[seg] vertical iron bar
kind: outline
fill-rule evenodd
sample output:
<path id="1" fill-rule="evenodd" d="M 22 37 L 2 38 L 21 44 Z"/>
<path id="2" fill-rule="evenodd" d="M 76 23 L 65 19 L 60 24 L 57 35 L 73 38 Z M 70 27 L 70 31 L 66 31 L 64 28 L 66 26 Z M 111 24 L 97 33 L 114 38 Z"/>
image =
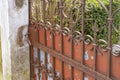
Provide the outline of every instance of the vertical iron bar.
<path id="1" fill-rule="evenodd" d="M 38 3 L 41 4 L 37 1 L 39 0 L 36 0 L 36 16 L 37 24 L 36 29 L 37 27 L 38 40 L 37 40 L 39 43 L 39 27 L 38 29 L 39 25 L 39 20 L 38 17 L 39 19 L 38 13 L 39 15 L 38 9 L 39 5 L 38 7 Z M 40 59 L 41 61 L 40 57 L 41 59 L 40 54 L 40 49 L 38 49 L 38 55 L 37 53 L 38 58 L 38 62 L 39 68 L 38 69 L 39 71 L 38 76 L 40 80 L 41 75 L 39 74 L 41 74 L 40 69 L 41 65 L 41 63 Z"/>
<path id="2" fill-rule="evenodd" d="M 38 12 L 37 10 L 37 24 L 38 22 L 37 26 L 38 24 L 37 30 L 38 28 L 38 43 L 40 43 L 40 39 L 39 30 L 39 25 L 40 27 L 39 22 L 39 17 L 41 16 L 38 16 L 40 13 L 40 9 L 42 5 L 41 6 L 41 0 L 38 2 L 40 5 L 37 6 Z M 42 74 L 41 69 L 41 55 L 40 51 L 42 50 L 38 49 L 38 56 L 39 62 L 38 60 L 39 66 L 38 70 L 39 68 L 39 76 L 38 74 L 40 80 L 41 76 L 41 72 Z M 39 8 L 39 9 L 38 10 L 38 8 Z M 42 14 L 42 13 L 41 12 L 41 14 Z"/>
<path id="3" fill-rule="evenodd" d="M 74 47 L 73 42 L 73 20 L 72 11 L 71 9 L 70 16 L 70 22 L 71 34 L 71 42 L 70 40 L 71 47 L 70 45 L 71 49 L 70 47 L 71 60 L 72 59 L 74 58 L 73 51 L 73 45 Z M 74 80 L 74 74 L 73 76 L 74 72 L 74 69 L 71 65 L 71 80 Z M 75 1 L 73 1 L 72 4 L 75 4 L 73 2 Z"/>
<path id="4" fill-rule="evenodd" d="M 35 0 L 35 4 L 36 14 L 36 21 L 37 19 L 36 24 L 37 34 L 39 34 L 39 27 L 38 29 L 39 25 L 38 22 L 39 24 L 38 17 L 38 13 L 39 15 L 38 8 L 38 0 Z M 37 49 L 38 54 L 37 52 L 38 59 L 37 57 L 37 63 L 39 66 L 39 68 L 41 64 L 40 59 L 40 51 L 41 50 Z M 38 72 L 38 76 L 40 79 L 40 71 L 38 67 L 39 72 L 38 70 L 39 74 Z M 37 36 L 38 38 L 37 42 L 38 40 L 39 42 L 39 35 Z"/>
<path id="5" fill-rule="evenodd" d="M 30 80 L 32 80 L 33 76 L 32 78 L 33 75 L 32 68 L 32 51 L 33 47 L 31 46 L 29 47 L 30 51 L 29 55 L 30 57 Z M 31 0 L 28 1 L 29 14 L 29 28 L 31 25 L 31 15 L 32 11 L 31 10 Z"/>
<path id="6" fill-rule="evenodd" d="M 39 27 L 38 29 L 39 25 L 39 21 L 38 16 L 39 18 L 38 13 L 39 15 L 38 8 L 38 0 L 35 0 L 35 5 L 36 3 L 35 7 L 36 11 L 36 21 L 37 19 L 36 24 L 37 33 L 38 37 L 37 35 L 38 39 L 37 37 L 38 40 L 36 41 L 39 42 L 39 34 L 38 36 L 39 33 Z"/>
<path id="7" fill-rule="evenodd" d="M 71 59 L 73 59 L 73 37 L 71 37 L 71 43 L 70 41 L 71 47 L 70 49 Z M 74 73 L 73 71 L 74 69 L 71 65 L 71 80 L 74 80 L 73 72 Z"/>
<path id="8" fill-rule="evenodd" d="M 81 29 L 82 33 L 82 64 L 84 64 L 84 54 L 85 50 L 84 52 L 85 47 L 84 40 L 84 33 L 85 21 L 85 0 L 82 0 L 82 23 L 81 21 L 82 27 L 82 31 Z"/>
<path id="9" fill-rule="evenodd" d="M 29 11 L 29 28 L 31 25 L 31 15 L 32 17 L 31 12 L 32 14 L 31 8 L 32 10 L 31 5 L 31 0 L 27 1 L 30 3 L 28 3 Z"/>
<path id="10" fill-rule="evenodd" d="M 41 61 L 40 57 L 41 59 L 40 54 L 40 49 L 38 49 L 38 62 L 39 68 L 38 69 L 39 71 L 38 76 L 40 80 L 41 74 L 40 76 L 41 73 L 40 71 L 41 63 L 40 59 Z"/>
<path id="11" fill-rule="evenodd" d="M 80 63 L 84 64 L 84 56 L 85 50 L 84 37 L 84 33 L 85 21 L 85 1 L 87 0 L 82 0 L 81 5 L 82 3 L 82 19 L 81 23 L 82 27 L 81 32 L 82 30 L 82 62 Z M 82 80 L 84 77 L 84 73 L 82 73 Z"/>
<path id="12" fill-rule="evenodd" d="M 62 14 L 63 6 L 63 0 L 60 0 L 59 4 L 60 14 L 59 13 L 60 17 L 60 21 L 61 33 L 63 29 L 63 12 Z M 63 50 L 64 52 L 63 48 L 64 50 L 63 45 L 64 47 L 63 42 L 63 37 L 62 33 L 60 34 L 61 40 L 61 51 L 60 49 L 61 52 L 59 53 L 63 54 Z M 64 80 L 64 63 L 63 61 L 61 66 L 62 70 L 62 80 Z"/>
<path id="13" fill-rule="evenodd" d="M 108 22 L 108 47 L 107 45 L 108 49 L 108 68 L 107 72 L 108 70 L 107 76 L 110 77 L 111 73 L 111 52 L 112 46 L 111 48 L 112 43 L 111 39 L 112 41 L 112 19 L 113 21 L 112 12 L 112 8 L 113 0 L 110 0 L 110 5 L 109 6 L 110 10 L 109 8 Z"/>
<path id="14" fill-rule="evenodd" d="M 52 8 L 55 6 L 53 6 L 52 5 L 54 5 L 54 1 L 51 1 L 51 16 L 52 29 L 54 29 L 55 24 L 54 23 L 54 9 L 52 12 Z M 55 75 L 55 57 L 53 55 L 53 80 L 55 80 L 55 77 L 54 79 Z M 54 41 L 55 41 L 54 38 L 55 40 L 54 35 L 53 33 L 55 32 L 52 32 L 51 36 L 52 34 L 52 48 L 54 51 L 55 44 Z"/>
<path id="15" fill-rule="evenodd" d="M 36 22 L 37 25 L 36 26 L 38 29 L 38 13 L 39 15 L 38 10 L 38 4 L 37 0 L 35 0 L 35 5 L 36 17 L 37 22 L 36 20 L 37 24 Z"/>
<path id="16" fill-rule="evenodd" d="M 32 73 L 33 71 L 32 76 L 32 80 L 35 79 L 35 71 L 34 64 L 35 66 L 34 55 L 34 46 L 32 46 L 33 51 L 31 55 L 32 61 Z"/>
<path id="17" fill-rule="evenodd" d="M 54 75 L 53 80 L 55 80 L 54 78 L 55 76 L 55 72 L 54 74 L 55 71 L 55 57 L 53 55 L 53 75 Z M 54 40 L 54 34 L 52 34 L 52 48 L 54 51 L 54 45 L 55 47 Z"/>
<path id="18" fill-rule="evenodd" d="M 45 6 L 46 8 L 45 0 L 43 0 L 43 14 L 44 26 L 45 28 L 46 26 L 46 15 Z M 45 51 L 45 57 L 44 55 L 45 63 L 45 69 L 47 69 L 47 55 Z M 46 31 L 44 27 L 44 45 L 46 46 L 47 42 L 46 44 Z M 47 73 L 45 73 L 45 80 L 47 80 Z"/>
<path id="19" fill-rule="evenodd" d="M 94 66 L 93 68 L 96 72 L 96 68 L 97 56 L 97 30 L 98 32 L 96 22 L 95 20 L 93 28 L 94 34 Z M 96 79 L 95 78 L 95 80 L 96 80 Z"/>
<path id="20" fill-rule="evenodd" d="M 71 59 L 73 59 L 73 45 L 74 47 L 73 42 L 73 35 L 72 37 L 73 33 L 73 28 L 71 28 L 71 42 L 70 40 L 71 47 L 70 45 L 71 48 L 70 49 Z M 71 80 L 74 80 L 73 73 L 74 68 L 71 66 Z M 72 26 L 72 25 L 71 24 L 71 26 Z"/>
<path id="21" fill-rule="evenodd" d="M 97 53 L 97 48 L 96 50 L 97 46 L 97 30 L 96 21 L 94 24 L 94 29 L 93 27 L 94 33 L 94 70 L 96 70 L 96 59 L 97 55 L 96 57 Z"/>
<path id="22" fill-rule="evenodd" d="M 33 65 L 32 56 L 32 51 L 33 47 L 31 45 L 30 48 L 30 80 L 32 80 L 33 76 L 33 68 L 32 63 Z"/>

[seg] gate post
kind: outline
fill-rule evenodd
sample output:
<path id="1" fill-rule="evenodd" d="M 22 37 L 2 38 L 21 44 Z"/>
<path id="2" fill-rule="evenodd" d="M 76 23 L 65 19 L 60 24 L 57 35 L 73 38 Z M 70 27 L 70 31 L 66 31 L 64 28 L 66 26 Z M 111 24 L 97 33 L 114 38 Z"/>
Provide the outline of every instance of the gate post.
<path id="1" fill-rule="evenodd" d="M 0 0 L 0 25 L 1 29 L 2 51 L 2 59 L 3 75 L 3 79 L 1 80 L 30 80 L 29 57 L 29 46 L 27 42 L 27 39 L 25 35 L 27 34 L 28 24 L 28 0 Z"/>

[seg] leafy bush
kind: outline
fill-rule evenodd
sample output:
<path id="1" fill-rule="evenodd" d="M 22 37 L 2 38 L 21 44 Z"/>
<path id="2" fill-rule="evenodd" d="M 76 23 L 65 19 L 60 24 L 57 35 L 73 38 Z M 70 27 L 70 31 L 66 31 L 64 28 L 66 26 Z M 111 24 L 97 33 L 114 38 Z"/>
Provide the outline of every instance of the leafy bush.
<path id="1" fill-rule="evenodd" d="M 85 34 L 89 34 L 89 35 L 93 36 L 93 32 L 92 28 L 94 24 L 95 21 L 99 30 L 97 34 L 98 34 L 97 37 L 99 39 L 103 39 L 107 41 L 108 27 L 107 21 L 108 17 L 108 13 L 106 11 L 107 8 L 108 11 L 109 7 L 109 0 L 102 0 L 105 6 L 106 6 L 106 9 L 102 8 L 104 7 L 101 7 L 101 6 L 97 0 L 88 0 L 86 4 L 85 19 Z M 113 22 L 112 33 L 112 42 L 113 44 L 118 43 L 120 34 L 120 15 L 119 11 L 118 11 L 113 18 L 114 18 Z M 81 31 L 81 12 L 80 5 L 77 5 L 81 2 L 78 2 L 79 0 L 75 3 L 79 3 L 77 4 L 75 4 L 73 9 L 72 7 L 72 14 L 74 22 L 76 22 L 76 24 L 74 26 L 75 29 L 79 31 Z M 119 4 L 120 6 L 120 2 L 119 0 L 115 0 L 113 3 L 113 12 L 118 8 L 120 7 Z M 69 23 L 69 19 L 68 22 L 65 18 L 64 25 L 66 26 L 70 26 L 68 25 Z M 63 10 L 67 12 L 65 13 L 68 15 L 70 15 L 70 10 L 69 11 Z M 67 2 L 66 4 L 68 4 Z M 70 6 L 68 7 L 70 8 Z"/>
<path id="2" fill-rule="evenodd" d="M 92 28 L 94 24 L 95 21 L 99 30 L 97 34 L 97 39 L 103 39 L 107 41 L 107 37 L 108 31 L 107 27 L 108 27 L 107 21 L 108 15 L 107 11 L 109 10 L 109 0 L 100 0 L 101 1 L 103 2 L 106 7 L 103 8 L 99 2 L 98 2 L 99 0 L 87 0 L 86 2 L 85 19 L 85 34 L 89 34 L 89 35 L 93 36 L 93 32 Z M 81 0 L 63 0 L 63 17 L 64 15 L 63 20 L 63 26 L 66 27 L 71 27 L 71 24 L 73 28 L 74 26 L 74 30 L 81 31 L 81 7 L 80 3 L 81 5 Z M 46 12 L 45 15 L 46 13 L 47 22 L 52 23 L 51 20 L 52 16 L 54 19 L 54 24 L 58 24 L 59 26 L 60 22 L 59 11 L 58 3 L 59 5 L 58 0 L 45 0 L 48 1 L 47 4 L 46 9 L 45 7 Z M 120 41 L 119 35 L 120 37 L 120 13 L 119 13 L 120 11 L 116 11 L 118 12 L 114 15 L 113 25 L 114 24 L 112 28 L 112 42 L 113 44 L 118 43 L 119 39 Z M 120 7 L 119 4 L 120 6 L 120 0 L 113 0 L 113 12 L 118 8 Z M 42 10 L 43 12 L 43 6 L 42 2 L 37 1 L 41 4 L 38 6 L 40 9 L 39 20 L 41 20 L 41 18 L 43 22 L 43 17 Z M 36 17 L 36 13 L 35 13 L 32 15 Z M 74 23 L 71 23 L 71 19 L 72 21 Z M 34 9 L 33 11 L 35 12 Z"/>
<path id="3" fill-rule="evenodd" d="M 98 2 L 97 0 L 88 0 L 87 2 L 86 9 L 86 13 L 85 11 L 86 16 L 84 17 L 86 17 L 85 28 L 85 34 L 91 34 L 89 35 L 93 36 L 93 32 L 92 27 L 94 24 L 95 21 L 97 24 L 98 29 L 99 29 L 97 37 L 98 39 L 102 39 L 107 40 L 107 38 L 108 28 L 107 30 L 108 25 L 107 23 L 108 13 L 106 13 L 106 10 L 102 7 L 101 6 Z M 120 34 L 120 16 L 119 12 L 117 12 L 114 17 L 112 31 L 112 42 L 113 44 L 118 43 Z M 120 7 L 119 4 L 120 6 L 120 2 L 119 0 L 115 0 L 117 1 L 114 1 L 113 6 L 113 11 L 114 11 L 118 8 Z M 76 23 L 75 28 L 75 29 L 80 31 L 81 30 L 80 27 L 81 29 L 80 24 L 81 26 L 80 21 L 80 19 L 78 23 Z M 103 0 L 103 2 L 105 5 L 108 10 L 109 8 L 109 0 Z M 81 12 L 78 13 L 81 15 Z"/>

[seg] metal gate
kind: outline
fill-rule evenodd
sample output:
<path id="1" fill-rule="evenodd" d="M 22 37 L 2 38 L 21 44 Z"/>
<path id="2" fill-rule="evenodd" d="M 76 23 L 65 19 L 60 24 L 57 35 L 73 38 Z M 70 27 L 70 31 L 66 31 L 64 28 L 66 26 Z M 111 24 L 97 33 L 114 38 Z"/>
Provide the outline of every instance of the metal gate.
<path id="1" fill-rule="evenodd" d="M 101 0 L 96 0 L 103 8 L 106 12 L 108 16 L 107 15 L 106 23 L 108 27 L 105 28 L 109 29 L 107 31 L 108 34 L 107 37 L 107 41 L 106 41 L 102 39 L 97 39 L 97 34 L 98 30 L 97 25 L 97 23 L 94 19 L 92 27 L 93 37 L 86 33 L 86 27 L 87 29 L 86 22 L 86 7 L 87 1 L 85 0 L 29 0 L 29 28 L 30 50 L 30 56 L 31 80 L 120 80 L 120 55 L 119 57 L 120 52 L 119 49 L 120 49 L 119 45 L 117 45 L 113 46 L 112 41 L 112 35 L 113 17 L 113 13 L 117 13 L 116 12 L 120 9 L 117 9 L 113 12 L 112 6 L 113 4 L 113 0 L 109 0 L 109 9 L 107 9 Z M 77 30 L 75 27 L 76 23 L 79 23 Z M 77 11 L 81 13 L 78 14 Z M 103 46 L 103 44 L 105 45 L 107 46 Z M 115 47 L 114 49 L 112 48 Z"/>

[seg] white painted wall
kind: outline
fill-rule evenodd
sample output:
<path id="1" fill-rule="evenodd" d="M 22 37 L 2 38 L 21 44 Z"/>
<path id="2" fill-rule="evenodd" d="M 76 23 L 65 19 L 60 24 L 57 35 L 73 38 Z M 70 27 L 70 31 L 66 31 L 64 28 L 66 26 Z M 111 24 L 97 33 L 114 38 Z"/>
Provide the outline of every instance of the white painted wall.
<path id="1" fill-rule="evenodd" d="M 1 42 L 2 48 L 2 54 L 3 52 L 2 57 L 3 61 L 2 59 L 3 63 L 2 61 L 3 67 L 3 76 L 4 76 L 6 76 L 6 78 L 4 77 L 3 78 L 3 80 L 7 80 L 7 78 L 9 78 L 10 75 L 11 77 L 11 62 L 10 55 L 11 57 L 10 51 L 10 47 L 9 32 L 9 24 L 8 9 L 8 4 L 7 0 L 0 0 L 0 20 L 1 34 L 2 44 Z M 11 80 L 10 78 L 9 80 Z"/>
<path id="2" fill-rule="evenodd" d="M 22 8 L 17 8 L 15 4 L 15 0 L 0 0 L 0 23 L 1 31 L 2 47 L 2 57 L 3 61 L 2 59 L 3 67 L 3 80 L 30 80 L 30 74 L 29 70 L 30 72 L 29 65 L 29 46 L 26 42 L 25 40 L 26 40 L 25 36 L 23 36 L 27 33 L 28 25 L 28 0 L 24 0 L 24 6 L 23 4 Z M 23 44 L 22 46 L 19 46 L 18 42 L 17 44 L 17 39 L 22 37 L 21 36 L 22 34 L 23 38 L 22 36 Z M 22 30 L 19 34 L 21 35 L 18 35 L 19 28 L 20 30 L 22 25 L 23 29 Z"/>

